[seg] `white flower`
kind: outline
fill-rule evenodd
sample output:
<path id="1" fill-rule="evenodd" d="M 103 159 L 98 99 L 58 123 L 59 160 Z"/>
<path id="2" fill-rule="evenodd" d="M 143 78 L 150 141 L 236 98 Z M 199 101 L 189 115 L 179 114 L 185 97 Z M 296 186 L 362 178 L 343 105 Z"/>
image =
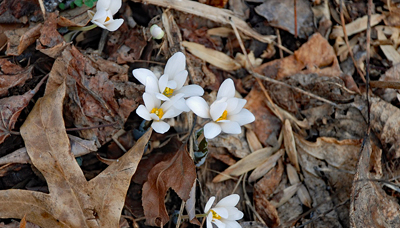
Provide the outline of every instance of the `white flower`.
<path id="1" fill-rule="evenodd" d="M 235 207 L 241 198 L 236 194 L 232 194 L 220 200 L 215 207 L 211 208 L 211 207 L 215 200 L 215 197 L 211 197 L 207 202 L 204 210 L 207 215 L 207 228 L 213 228 L 212 223 L 216 224 L 218 228 L 241 228 L 241 226 L 236 220 L 243 218 L 243 213 Z"/>
<path id="2" fill-rule="evenodd" d="M 114 31 L 118 29 L 123 23 L 124 19 L 113 19 L 113 15 L 115 15 L 121 7 L 122 3 L 122 0 L 98 0 L 96 6 L 96 14 L 92 11 L 88 11 L 89 14 L 92 18 L 92 23 L 93 23 L 102 28 L 110 31 Z"/>
<path id="3" fill-rule="evenodd" d="M 241 134 L 241 126 L 253 122 L 255 119 L 254 115 L 248 110 L 243 108 L 247 101 L 244 99 L 235 98 L 235 87 L 232 79 L 226 79 L 220 86 L 217 96 L 217 100 L 212 103 L 210 107 L 208 105 L 206 101 L 202 98 L 197 96 L 187 99 L 186 104 L 195 114 L 203 118 L 211 118 L 213 121 L 204 125 L 204 136 L 209 139 L 212 139 L 221 133 L 221 131 L 230 134 Z"/>
<path id="4" fill-rule="evenodd" d="M 186 81 L 188 73 L 185 69 L 186 65 L 185 55 L 181 52 L 177 52 L 168 60 L 162 76 L 158 79 L 150 70 L 143 68 L 136 69 L 132 71 L 133 76 L 140 82 L 145 86 L 145 91 L 148 93 L 154 93 L 158 99 L 164 101 L 168 101 L 174 96 L 179 94 L 183 94 L 183 98 L 186 98 L 194 96 L 201 96 L 204 94 L 204 90 L 198 85 L 191 85 L 183 86 Z M 187 107 L 184 99 L 180 100 L 180 101 L 175 103 L 176 108 L 180 109 L 184 111 L 189 111 L 191 110 Z"/>
<path id="5" fill-rule="evenodd" d="M 162 134 L 168 131 L 171 125 L 163 121 L 164 119 L 171 118 L 175 117 L 182 113 L 182 111 L 175 108 L 174 103 L 178 101 L 182 98 L 183 94 L 179 94 L 173 98 L 168 101 L 161 103 L 161 101 L 154 96 L 156 95 L 149 93 L 144 93 L 143 95 L 144 105 L 139 106 L 136 111 L 139 116 L 148 121 L 153 120 L 151 127 L 157 132 Z"/>
<path id="6" fill-rule="evenodd" d="M 155 24 L 150 27 L 150 32 L 153 38 L 156 39 L 162 39 L 164 35 L 164 31 L 157 25 Z"/>

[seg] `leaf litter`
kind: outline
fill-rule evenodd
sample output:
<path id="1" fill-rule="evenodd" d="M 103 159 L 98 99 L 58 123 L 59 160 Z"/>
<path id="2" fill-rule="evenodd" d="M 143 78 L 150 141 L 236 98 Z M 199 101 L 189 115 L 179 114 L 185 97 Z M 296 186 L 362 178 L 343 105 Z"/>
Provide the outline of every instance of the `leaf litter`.
<path id="1" fill-rule="evenodd" d="M 183 227 L 196 227 L 195 214 L 201 214 L 209 197 L 215 196 L 219 199 L 233 193 L 241 194 L 241 201 L 237 207 L 246 214 L 240 224 L 244 227 L 285 227 L 294 226 L 317 227 L 395 227 L 400 219 L 398 202 L 399 148 L 397 137 L 400 99 L 397 66 L 399 59 L 398 3 L 391 1 L 373 1 L 371 46 L 367 48 L 367 3 L 345 2 L 340 10 L 341 1 L 298 1 L 293 2 L 225 1 L 198 2 L 186 1 L 137 1 L 133 4 L 127 0 L 118 15 L 127 20 L 116 32 L 106 32 L 99 29 L 84 31 L 69 44 L 64 39 L 69 27 L 87 26 L 90 20 L 86 5 L 43 15 L 39 4 L 35 3 L 30 8 L 7 1 L 0 2 L 0 23 L 20 23 L 17 27 L 1 26 L 3 45 L 0 50 L 4 57 L 0 61 L 0 104 L 1 108 L 0 149 L 5 156 L 1 158 L 0 200 L 1 227 L 23 226 L 17 221 L 11 222 L 5 218 L 22 219 L 42 227 L 121 227 L 174 226 L 174 218 L 185 218 L 176 222 Z M 189 115 L 169 122 L 174 129 L 164 135 L 139 132 L 141 121 L 134 111 L 142 101 L 143 87 L 127 72 L 144 66 L 162 74 L 159 66 L 178 50 L 186 53 L 190 80 L 205 88 L 207 100 L 215 100 L 215 92 L 226 77 L 234 79 L 237 96 L 247 99 L 246 108 L 255 115 L 257 121 L 243 127 L 239 136 L 224 135 L 209 141 L 203 164 L 196 168 L 192 158 L 195 152 L 191 144 L 186 142 L 193 124 L 195 131 L 206 123 L 198 118 L 193 121 Z M 156 41 L 151 39 L 149 29 L 154 22 L 166 30 L 166 38 Z M 370 110 L 364 94 L 369 90 L 356 69 L 365 74 L 368 70 L 371 79 Z M 28 183 L 16 174 L 24 173 L 36 180 Z M 280 81 L 255 79 L 253 72 Z M 49 71 L 38 64 L 51 58 Z M 45 88 L 37 81 L 49 73 Z M 371 67 L 366 69 L 366 54 L 369 50 Z M 45 190 L 34 192 L 32 182 Z M 66 128 L 75 128 L 71 135 L 67 135 Z M 31 167 L 10 163 L 32 163 Z M 122 136 L 117 134 L 122 128 L 127 133 Z M 161 14 L 165 6 L 172 9 Z M 18 182 L 13 189 L 4 188 Z M 370 137 L 364 137 L 370 126 Z M 341 25 L 341 15 L 345 21 L 345 26 Z M 333 103 L 324 103 L 324 98 Z"/>

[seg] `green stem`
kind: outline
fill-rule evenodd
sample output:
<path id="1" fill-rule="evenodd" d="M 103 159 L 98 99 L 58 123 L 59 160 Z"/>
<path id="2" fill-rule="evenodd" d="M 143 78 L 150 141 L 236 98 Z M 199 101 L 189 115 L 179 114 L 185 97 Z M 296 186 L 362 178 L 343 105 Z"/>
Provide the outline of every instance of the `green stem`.
<path id="1" fill-rule="evenodd" d="M 195 217 L 198 218 L 207 217 L 208 214 L 196 214 Z M 181 219 L 189 219 L 189 215 L 183 215 L 182 214 Z"/>
<path id="2" fill-rule="evenodd" d="M 69 30 L 74 31 L 88 31 L 93 29 L 97 27 L 97 25 L 95 24 L 93 24 L 88 26 L 82 27 L 68 27 Z"/>

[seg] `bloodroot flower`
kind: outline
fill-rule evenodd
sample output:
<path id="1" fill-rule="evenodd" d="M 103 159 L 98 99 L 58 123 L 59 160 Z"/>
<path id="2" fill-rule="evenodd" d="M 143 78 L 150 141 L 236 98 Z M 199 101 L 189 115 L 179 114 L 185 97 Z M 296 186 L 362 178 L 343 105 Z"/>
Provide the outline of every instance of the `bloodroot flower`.
<path id="1" fill-rule="evenodd" d="M 144 93 L 143 98 L 145 105 L 140 105 L 136 111 L 139 116 L 148 121 L 153 120 L 151 127 L 158 133 L 162 134 L 168 131 L 171 126 L 167 123 L 163 121 L 166 119 L 176 117 L 182 113 L 182 111 L 175 108 L 174 103 L 181 99 L 183 95 L 178 95 L 168 101 L 161 104 L 160 100 L 156 98 L 154 94 Z"/>
<path id="2" fill-rule="evenodd" d="M 113 19 L 113 15 L 115 15 L 121 7 L 122 3 L 122 0 L 98 0 L 96 6 L 96 14 L 92 11 L 88 11 L 89 14 L 92 18 L 92 23 L 93 23 L 102 28 L 110 31 L 114 31 L 118 29 L 123 23 L 124 19 Z"/>
<path id="3" fill-rule="evenodd" d="M 241 134 L 241 126 L 253 122 L 255 119 L 254 115 L 248 110 L 243 108 L 247 101 L 244 99 L 235 98 L 235 87 L 232 79 L 226 79 L 220 86 L 217 96 L 217 100 L 212 103 L 210 108 L 207 103 L 203 98 L 196 96 L 187 99 L 186 104 L 195 114 L 203 118 L 211 118 L 213 122 L 207 123 L 204 127 L 204 136 L 209 139 L 212 139 L 221 133 L 221 131 L 230 134 Z"/>
<path id="4" fill-rule="evenodd" d="M 218 228 L 241 228 L 240 224 L 236 220 L 243 218 L 243 213 L 235 207 L 240 200 L 240 196 L 236 194 L 232 194 L 224 198 L 217 203 L 215 207 L 211 208 L 211 207 L 215 200 L 215 197 L 211 197 L 206 204 L 205 209 L 205 213 L 208 214 L 206 220 L 207 218 L 207 228 L 213 228 L 212 223 L 216 224 Z"/>

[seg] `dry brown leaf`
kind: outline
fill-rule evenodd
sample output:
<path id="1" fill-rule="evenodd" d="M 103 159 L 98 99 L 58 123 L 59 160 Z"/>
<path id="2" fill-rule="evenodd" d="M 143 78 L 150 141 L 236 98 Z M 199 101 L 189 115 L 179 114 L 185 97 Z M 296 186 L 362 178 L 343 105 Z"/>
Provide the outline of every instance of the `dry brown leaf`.
<path id="1" fill-rule="evenodd" d="M 294 35 L 298 34 L 299 37 L 304 39 L 311 35 L 314 31 L 313 14 L 310 5 L 309 1 L 305 0 L 297 0 L 296 6 L 297 18 L 297 32 L 295 32 L 294 15 L 294 5 L 292 0 L 269 0 L 260 5 L 255 8 L 255 11 L 260 15 L 267 19 L 271 26 L 279 28 L 289 32 Z"/>
<path id="2" fill-rule="evenodd" d="M 272 61 L 263 64 L 254 71 L 269 77 L 279 79 L 299 73 L 306 74 L 314 73 L 323 76 L 338 77 L 342 73 L 335 53 L 332 47 L 327 40 L 318 33 L 316 33 L 308 39 L 309 40 L 290 56 L 285 58 Z"/>
<path id="3" fill-rule="evenodd" d="M 321 160 L 325 160 L 328 164 L 334 167 L 344 169 L 349 171 L 353 170 L 357 161 L 357 153 L 360 148 L 360 140 L 356 140 L 348 139 L 340 141 L 334 138 L 323 137 L 317 138 L 316 142 L 310 142 L 306 140 L 302 137 L 296 134 L 294 134 L 297 149 L 301 149 L 310 155 Z M 315 171 L 308 170 L 312 173 Z"/>
<path id="4" fill-rule="evenodd" d="M 70 146 L 64 125 L 62 109 L 66 88 L 64 82 L 59 88 L 39 99 L 21 128 L 21 133 L 33 164 L 43 175 L 47 182 L 50 194 L 32 191 L 11 189 L 0 191 L 0 218 L 21 218 L 26 214 L 27 220 L 44 227 L 74 227 L 78 228 L 91 227 L 117 227 L 131 178 L 142 156 L 146 144 L 151 134 L 151 129 L 116 163 L 111 165 L 91 181 L 87 182 L 82 172 L 70 150 Z"/>
<path id="5" fill-rule="evenodd" d="M 0 97 L 1 97 L 8 94 L 8 89 L 16 86 L 20 86 L 24 84 L 26 80 L 30 79 L 32 76 L 32 72 L 33 66 L 27 67 L 28 68 L 23 68 L 18 65 L 12 63 L 6 59 L 0 59 Z"/>
<path id="6" fill-rule="evenodd" d="M 213 180 L 213 182 L 219 182 L 227 180 L 232 178 L 233 177 L 238 176 L 247 172 L 254 169 L 260 165 L 267 159 L 275 152 L 279 149 L 280 145 L 279 146 L 273 147 L 267 147 L 256 151 L 252 153 L 240 160 L 236 163 L 225 170 L 221 173 L 216 176 Z"/>
<path id="7" fill-rule="evenodd" d="M 6 31 L 5 34 L 7 37 L 8 41 L 6 54 L 8 55 L 17 56 L 21 55 L 25 49 L 35 42 L 38 37 L 39 37 L 40 33 L 40 29 L 42 28 L 42 24 L 39 24 L 31 28 L 21 28 L 19 29 Z"/>
<path id="8" fill-rule="evenodd" d="M 62 27 L 68 27 L 73 26 L 82 27 L 84 26 L 91 20 L 87 12 L 90 8 L 85 5 L 80 6 L 82 7 L 76 7 L 76 8 L 63 11 L 60 14 L 60 18 L 58 22 L 58 25 Z"/>
<path id="9" fill-rule="evenodd" d="M 154 226 L 163 226 L 170 220 L 165 207 L 164 199 L 168 189 L 172 188 L 183 201 L 188 201 L 192 187 L 196 177 L 196 168 L 186 149 L 186 145 L 182 145 L 175 155 L 170 157 L 166 160 L 159 163 L 153 167 L 148 175 L 148 179 L 143 186 L 142 197 L 143 207 L 146 219 L 146 224 Z"/>
<path id="10" fill-rule="evenodd" d="M 277 212 L 276 208 L 272 205 L 268 199 L 273 194 L 275 190 L 278 186 L 281 181 L 282 176 L 283 172 L 283 165 L 281 160 L 276 167 L 271 170 L 260 180 L 254 185 L 254 193 L 253 197 L 255 205 L 257 211 L 269 227 L 275 227 L 280 225 L 280 219 Z"/>
<path id="11" fill-rule="evenodd" d="M 310 195 L 308 191 L 304 185 L 302 183 L 301 185 L 297 192 L 297 196 L 298 196 L 302 204 L 306 205 L 307 207 L 311 208 L 312 204 L 312 200 Z M 296 170 L 291 164 L 287 164 L 286 167 L 287 169 L 287 173 L 290 184 L 294 185 L 295 184 L 300 183 L 300 179 Z"/>
<path id="12" fill-rule="evenodd" d="M 366 30 L 367 28 L 367 15 L 364 15 L 366 16 L 357 19 L 350 23 L 346 24 L 346 30 L 347 36 L 350 36 L 355 34 Z M 330 35 L 330 39 L 335 39 L 338 37 L 343 37 L 344 35 L 342 26 L 334 26 Z M 385 16 L 380 14 L 374 14 L 372 15 L 371 16 L 371 21 L 370 23 L 371 27 L 377 25 L 383 18 L 384 20 Z"/>
<path id="13" fill-rule="evenodd" d="M 294 196 L 294 195 L 299 189 L 301 185 L 301 183 L 297 183 L 284 189 L 283 192 L 276 194 L 270 202 L 275 208 L 277 208 L 279 207 L 288 201 L 290 201 L 288 200 Z"/>
<path id="14" fill-rule="evenodd" d="M 284 143 L 286 154 L 287 154 L 291 164 L 296 167 L 297 171 L 300 172 L 300 167 L 298 161 L 298 157 L 297 153 L 295 140 L 294 137 L 293 132 L 290 121 L 287 118 L 284 123 L 283 131 Z"/>
<path id="15" fill-rule="evenodd" d="M 45 21 L 41 29 L 40 30 L 40 36 L 38 40 L 37 39 L 36 49 L 41 51 L 44 50 L 48 49 L 52 49 L 52 53 L 48 50 L 43 52 L 46 54 L 51 54 L 51 57 L 56 57 L 60 55 L 62 50 L 66 45 L 66 44 L 62 35 L 57 31 L 58 13 L 48 13 Z"/>
<path id="16" fill-rule="evenodd" d="M 112 135 L 118 131 L 130 114 L 138 105 L 136 100 L 141 97 L 139 90 L 140 87 L 133 83 L 126 81 L 112 81 L 109 74 L 99 70 L 94 67 L 91 60 L 88 59 L 73 46 L 68 46 L 56 60 L 50 73 L 46 88 L 46 94 L 52 91 L 60 85 L 65 79 L 67 84 L 67 98 L 65 102 L 66 116 L 66 124 L 78 127 L 87 127 L 96 126 L 104 124 L 117 123 L 113 126 L 104 128 L 79 131 L 81 137 L 87 139 L 96 139 L 101 145 L 111 140 Z"/>
<path id="17" fill-rule="evenodd" d="M 209 63 L 226 71 L 231 71 L 236 70 L 241 68 L 241 65 L 233 59 L 221 52 L 213 49 L 207 48 L 205 46 L 192 42 L 184 41 L 183 40 L 182 45 L 184 47 L 191 53 L 197 57 Z"/>
<path id="18" fill-rule="evenodd" d="M 235 57 L 235 61 L 239 63 L 243 68 L 250 70 L 256 67 L 260 66 L 263 60 L 260 58 L 255 58 L 254 53 L 253 51 L 249 51 L 251 52 L 247 54 L 250 63 L 249 64 L 245 55 L 240 53 L 237 53 Z"/>
<path id="19" fill-rule="evenodd" d="M 79 157 L 85 155 L 94 151 L 97 151 L 97 146 L 96 146 L 94 141 L 92 140 L 84 140 L 78 137 L 72 135 L 68 135 L 68 136 L 70 140 L 71 148 L 71 152 L 73 153 L 74 157 Z M 21 163 L 23 164 L 27 163 L 31 163 L 31 161 L 26 149 L 26 147 L 23 147 L 0 158 L 0 165 L 12 163 Z"/>
<path id="20" fill-rule="evenodd" d="M 363 227 L 367 228 L 384 227 L 400 227 L 400 207 L 396 199 L 389 196 L 382 188 L 381 184 L 369 179 L 378 179 L 382 177 L 381 172 L 376 172 L 370 168 L 371 166 L 376 167 L 381 167 L 381 162 L 379 159 L 377 164 L 372 164 L 377 161 L 370 158 L 371 156 L 380 158 L 382 155 L 382 150 L 376 147 L 371 145 L 371 140 L 367 138 L 363 146 L 357 168 L 357 172 L 354 178 L 351 196 L 350 215 L 350 225 L 353 227 Z"/>
<path id="21" fill-rule="evenodd" d="M 246 138 L 251 151 L 252 152 L 263 148 L 262 144 L 260 142 L 255 134 L 253 130 L 249 129 L 247 129 L 246 132 Z"/>
<path id="22" fill-rule="evenodd" d="M 39 89 L 42 84 L 43 84 L 44 80 L 39 82 L 34 89 L 27 92 L 23 95 L 13 96 L 5 98 L 0 99 L 0 144 L 3 143 L 6 138 L 11 134 L 10 132 L 13 128 L 19 116 L 22 111 L 29 103 L 32 98 L 36 93 Z"/>
<path id="23" fill-rule="evenodd" d="M 274 167 L 279 159 L 283 156 L 285 151 L 282 149 L 266 159 L 262 164 L 255 168 L 255 169 L 251 174 L 249 177 L 249 182 L 253 182 L 265 175 L 266 173 Z"/>

